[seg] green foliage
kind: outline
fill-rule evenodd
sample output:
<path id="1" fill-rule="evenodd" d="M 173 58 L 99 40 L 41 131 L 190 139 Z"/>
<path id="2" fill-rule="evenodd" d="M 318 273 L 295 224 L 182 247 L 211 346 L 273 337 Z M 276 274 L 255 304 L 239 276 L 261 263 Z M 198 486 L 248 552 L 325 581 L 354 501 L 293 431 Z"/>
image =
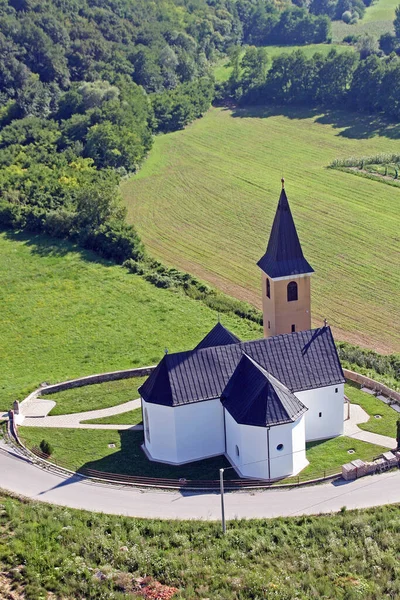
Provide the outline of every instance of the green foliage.
<path id="1" fill-rule="evenodd" d="M 72 470 L 87 468 L 101 471 L 135 476 L 156 477 L 171 479 L 218 479 L 219 469 L 231 466 L 223 455 L 217 457 L 176 466 L 149 461 L 141 447 L 143 443 L 143 431 L 132 431 L 128 429 L 114 430 L 25 427 L 19 428 L 19 434 L 29 448 L 35 448 L 44 434 L 51 442 L 54 449 L 52 460 Z M 348 449 L 355 449 L 353 459 L 372 460 L 387 449 L 383 447 L 343 436 L 332 439 L 308 443 L 306 449 L 307 458 L 310 463 L 301 473 L 299 478 L 286 478 L 282 483 L 306 481 L 340 473 L 342 464 L 349 461 Z M 235 469 L 228 468 L 225 475 L 226 479 L 238 479 Z M 397 413 L 386 407 L 395 417 Z M 123 415 L 117 415 L 117 423 Z M 109 444 L 116 446 L 109 449 Z M 101 420 L 104 424 L 106 419 Z"/>
<path id="2" fill-rule="evenodd" d="M 161 358 L 166 347 L 171 351 L 182 351 L 195 346 L 217 322 L 218 315 L 200 302 L 196 302 L 177 290 L 158 290 L 144 280 L 111 263 L 103 261 L 96 255 L 67 242 L 26 234 L 2 233 L 0 237 L 0 270 L 3 287 L 0 327 L 1 384 L 0 409 L 8 410 L 15 399 L 21 400 L 42 383 L 53 383 L 91 374 L 156 364 Z M 60 398 L 54 410 L 78 412 L 98 408 L 103 401 L 110 406 L 137 397 L 134 379 L 125 383 L 105 385 L 100 391 L 94 386 L 72 390 L 62 406 Z M 254 323 L 226 314 L 222 322 L 244 341 L 262 336 L 262 329 Z"/>
<path id="3" fill-rule="evenodd" d="M 138 389 L 148 377 L 133 378 L 123 379 L 78 387 L 51 394 L 43 395 L 43 398 L 56 402 L 56 404 L 51 411 L 50 416 L 77 413 L 108 408 L 139 398 Z"/>
<path id="4" fill-rule="evenodd" d="M 50 457 L 53 453 L 54 451 L 52 446 L 47 440 L 43 439 L 42 440 L 39 445 L 40 450 L 45 454 Z"/>
<path id="5" fill-rule="evenodd" d="M 208 284 L 260 308 L 260 273 L 255 264 L 265 250 L 279 195 L 282 172 L 287 173 L 287 190 L 305 256 L 317 272 L 312 284 L 312 324 L 319 327 L 326 316 L 334 328 L 335 337 L 373 348 L 382 353 L 399 352 L 400 333 L 393 323 L 398 311 L 399 272 L 397 266 L 397 207 L 391 187 L 363 178 L 357 178 L 325 167 L 334 157 L 398 152 L 397 127 L 367 115 L 344 111 L 317 111 L 298 108 L 266 106 L 243 109 L 211 109 L 204 117 L 185 130 L 169 136 L 158 136 L 149 157 L 139 173 L 120 185 L 130 222 L 135 223 L 149 253 L 164 263 L 196 275 Z M 337 244 L 338 230 L 344 245 L 340 249 Z"/>
<path id="6" fill-rule="evenodd" d="M 0 566 L 3 573 L 7 573 L 12 586 L 21 586 L 26 598 L 40 598 L 52 594 L 59 597 L 121 600 L 132 595 L 133 578 L 150 576 L 179 589 L 176 597 L 180 599 L 209 598 L 216 600 L 238 600 L 262 598 L 279 600 L 321 598 L 377 600 L 386 597 L 396 598 L 399 594 L 399 565 L 396 559 L 399 543 L 400 518 L 398 505 L 357 511 L 343 510 L 338 514 L 259 520 L 233 520 L 228 523 L 227 534 L 222 536 L 220 522 L 138 519 L 93 513 L 14 499 L 3 494 L 0 498 L 1 505 L 0 524 Z"/>
<path id="7" fill-rule="evenodd" d="M 346 361 L 363 368 L 372 369 L 379 374 L 384 374 L 397 379 L 400 385 L 400 355 L 398 354 L 382 355 L 372 350 L 367 350 L 360 347 L 349 344 L 345 342 L 338 342 L 337 346 L 339 357 L 342 361 Z"/>
<path id="8" fill-rule="evenodd" d="M 262 325 L 262 313 L 250 305 L 246 303 L 226 295 L 208 286 L 189 274 L 178 270 L 174 268 L 168 268 L 158 261 L 150 260 L 139 262 L 131 259 L 126 261 L 124 265 L 130 272 L 143 276 L 145 280 L 160 288 L 171 288 L 173 287 L 182 289 L 186 295 L 193 299 L 200 300 L 211 309 L 220 313 L 230 313 L 258 324 Z"/>
<path id="9" fill-rule="evenodd" d="M 364 423 L 360 423 L 359 426 L 363 430 L 387 436 L 391 438 L 396 438 L 396 424 L 398 417 L 398 413 L 392 408 L 388 406 L 383 402 L 370 394 L 360 391 L 360 386 L 349 381 L 345 387 L 345 393 L 349 398 L 351 403 L 358 404 L 370 415 L 370 419 Z M 376 419 L 374 415 L 379 415 L 381 418 Z"/>
<path id="10" fill-rule="evenodd" d="M 80 422 L 83 424 L 94 424 L 98 425 L 105 424 L 130 425 L 142 424 L 142 411 L 141 407 L 126 412 L 106 417 L 102 417 L 97 419 L 89 419 Z"/>

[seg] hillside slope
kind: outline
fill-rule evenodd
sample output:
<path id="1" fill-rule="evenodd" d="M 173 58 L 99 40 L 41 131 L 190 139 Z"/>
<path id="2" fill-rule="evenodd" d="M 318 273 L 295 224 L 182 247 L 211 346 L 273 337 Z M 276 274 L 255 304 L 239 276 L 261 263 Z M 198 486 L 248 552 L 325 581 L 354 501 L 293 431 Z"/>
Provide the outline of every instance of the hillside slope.
<path id="1" fill-rule="evenodd" d="M 170 265 L 175 265 L 199 276 L 232 295 L 261 307 L 259 271 L 255 264 L 265 249 L 279 195 L 281 175 L 285 175 L 287 191 L 305 254 L 316 272 L 312 282 L 313 323 L 318 326 L 326 316 L 333 326 L 337 337 L 385 352 L 400 351 L 400 338 L 398 294 L 400 287 L 398 240 L 400 191 L 391 186 L 326 168 L 334 158 L 400 151 L 395 127 L 383 126 L 377 118 L 342 112 L 317 115 L 315 111 L 288 109 L 239 110 L 213 109 L 203 119 L 194 123 L 184 131 L 157 138 L 150 156 L 139 174 L 121 185 L 130 220 L 136 226 L 149 251 Z"/>
<path id="2" fill-rule="evenodd" d="M 0 410 L 7 410 L 15 398 L 22 399 L 24 394 L 45 381 L 49 383 L 94 373 L 154 364 L 160 360 L 166 347 L 170 352 L 190 349 L 195 346 L 217 321 L 217 314 L 200 303 L 171 290 L 158 289 L 138 276 L 130 274 L 123 268 L 99 260 L 95 255 L 80 251 L 71 245 L 45 238 L 0 234 L 0 276 L 2 283 L 0 291 L 1 312 L 0 321 Z M 237 318 L 223 316 L 223 323 L 243 339 L 262 337 L 261 327 Z"/>

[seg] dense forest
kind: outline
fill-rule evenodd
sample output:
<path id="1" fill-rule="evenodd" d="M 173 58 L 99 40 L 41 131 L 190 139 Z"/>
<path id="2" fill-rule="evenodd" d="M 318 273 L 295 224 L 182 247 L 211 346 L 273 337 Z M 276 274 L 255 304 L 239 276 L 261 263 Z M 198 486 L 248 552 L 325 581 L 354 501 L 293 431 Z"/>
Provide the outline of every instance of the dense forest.
<path id="1" fill-rule="evenodd" d="M 281 0 L 79 0 L 0 0 L 0 222 L 1 226 L 23 229 L 68 238 L 119 262 L 143 257 L 144 249 L 133 228 L 127 225 L 118 190 L 120 177 L 137 170 L 151 147 L 154 134 L 180 129 L 206 111 L 215 97 L 212 64 L 223 54 L 229 53 L 234 67 L 230 81 L 216 91 L 219 99 L 233 98 L 243 104 L 268 102 L 331 106 L 342 106 L 382 112 L 397 119 L 400 115 L 400 60 L 393 51 L 400 46 L 400 9 L 396 12 L 395 35 L 382 36 L 380 57 L 371 44 L 364 44 L 359 53 L 330 53 L 326 58 L 318 55 L 308 59 L 300 53 L 276 57 L 271 66 L 264 44 L 304 44 L 330 41 L 330 18 L 344 17 L 346 12 L 355 18 L 362 15 L 369 0 Z M 250 45 L 243 56 L 241 49 L 244 44 Z"/>

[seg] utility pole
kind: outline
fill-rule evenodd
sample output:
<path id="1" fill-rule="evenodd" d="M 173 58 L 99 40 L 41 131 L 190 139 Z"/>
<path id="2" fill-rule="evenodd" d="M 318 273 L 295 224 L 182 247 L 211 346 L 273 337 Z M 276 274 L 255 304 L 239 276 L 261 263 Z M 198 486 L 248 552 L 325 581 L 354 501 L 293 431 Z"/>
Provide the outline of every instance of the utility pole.
<path id="1" fill-rule="evenodd" d="M 220 484 L 221 504 L 221 509 L 222 529 L 224 535 L 226 532 L 225 510 L 224 503 L 224 482 L 223 478 L 224 470 L 223 468 L 220 468 Z"/>

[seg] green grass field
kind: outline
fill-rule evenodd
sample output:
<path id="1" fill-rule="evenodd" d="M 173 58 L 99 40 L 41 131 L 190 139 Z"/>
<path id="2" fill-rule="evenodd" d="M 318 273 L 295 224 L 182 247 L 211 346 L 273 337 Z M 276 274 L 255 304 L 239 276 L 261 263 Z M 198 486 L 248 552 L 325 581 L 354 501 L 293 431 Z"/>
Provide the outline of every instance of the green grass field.
<path id="1" fill-rule="evenodd" d="M 17 600 L 62 599 L 96 599 L 119 600 L 142 597 L 133 595 L 135 578 L 147 576 L 179 589 L 173 600 L 296 600 L 332 599 L 339 600 L 371 600 L 396 599 L 400 597 L 400 565 L 397 557 L 400 543 L 400 506 L 391 506 L 362 511 L 343 511 L 339 514 L 262 520 L 234 520 L 228 523 L 227 534 L 223 537 L 220 523 L 188 521 L 160 521 L 111 516 L 52 506 L 43 503 L 23 502 L 0 493 L 0 586 L 6 598 Z"/>
<path id="2" fill-rule="evenodd" d="M 84 467 L 106 472 L 130 475 L 179 479 L 218 479 L 220 468 L 230 467 L 228 461 L 222 456 L 178 466 L 157 463 L 149 461 L 141 449 L 144 432 L 124 430 L 97 430 L 20 427 L 19 432 L 28 447 L 38 447 L 43 438 L 53 446 L 52 460 L 75 471 Z M 341 465 L 357 458 L 366 460 L 370 460 L 387 450 L 383 447 L 346 437 L 340 437 L 333 439 L 307 444 L 307 457 L 310 463 L 300 474 L 300 480 L 304 481 L 333 474 L 341 471 Z M 228 468 L 225 475 L 228 479 L 239 478 L 234 469 Z M 286 478 L 285 483 L 296 482 L 298 478 Z M 349 455 L 347 451 L 354 448 L 355 454 Z M 108 444 L 115 444 L 115 448 L 109 448 Z"/>
<path id="3" fill-rule="evenodd" d="M 130 221 L 136 225 L 148 249 L 155 257 L 196 275 L 231 295 L 261 307 L 260 273 L 256 263 L 265 250 L 280 191 L 280 178 L 285 175 L 287 193 L 305 254 L 316 272 L 312 279 L 312 303 L 313 325 L 320 325 L 326 316 L 338 338 L 386 352 L 400 351 L 399 310 L 398 295 L 400 284 L 398 229 L 400 191 L 375 181 L 326 168 L 335 158 L 400 151 L 399 126 L 382 123 L 379 118 L 338 111 L 321 114 L 308 109 L 270 108 L 233 111 L 214 107 L 202 118 L 183 131 L 157 137 L 149 157 L 137 176 L 123 182 L 122 189 Z"/>
<path id="4" fill-rule="evenodd" d="M 58 415 L 69 414 L 112 407 L 139 398 L 138 388 L 143 384 L 147 377 L 131 378 L 74 388 L 42 397 L 56 402 L 56 405 L 49 414 L 53 416 Z"/>
<path id="5" fill-rule="evenodd" d="M 352 49 L 352 46 L 335 44 L 312 44 L 300 46 L 295 45 L 291 46 L 265 46 L 271 67 L 273 58 L 281 54 L 288 54 L 300 49 L 308 58 L 312 56 L 317 52 L 318 52 L 324 55 L 328 54 L 330 50 L 335 49 L 339 52 L 350 49 Z M 216 81 L 221 83 L 228 80 L 232 71 L 232 67 L 228 65 L 230 64 L 229 58 L 225 58 L 217 63 L 213 71 Z M 242 55 L 244 54 L 245 50 L 243 50 Z"/>
<path id="6" fill-rule="evenodd" d="M 161 359 L 166 347 L 172 352 L 189 349 L 197 344 L 217 321 L 217 314 L 202 304 L 175 291 L 159 289 L 124 269 L 101 261 L 94 255 L 80 251 L 71 245 L 45 238 L 10 234 L 0 234 L 0 276 L 2 283 L 0 293 L 1 306 L 0 323 L 0 410 L 7 410 L 15 398 L 21 399 L 30 391 L 44 382 L 51 383 L 90 374 L 153 364 Z M 243 339 L 253 339 L 262 336 L 261 327 L 238 318 L 223 316 L 223 323 Z"/>
<path id="7" fill-rule="evenodd" d="M 368 422 L 359 424 L 360 428 L 367 431 L 388 436 L 396 439 L 396 425 L 397 421 L 400 416 L 397 412 L 388 406 L 382 401 L 367 393 L 360 391 L 360 385 L 348 382 L 345 387 L 345 393 L 352 403 L 360 405 L 371 417 Z M 376 419 L 374 415 L 380 415 L 381 419 Z"/>
<path id="8" fill-rule="evenodd" d="M 81 421 L 81 423 L 94 424 L 103 424 L 134 425 L 142 423 L 142 408 L 138 408 L 126 412 L 106 417 Z"/>
<path id="9" fill-rule="evenodd" d="M 346 24 L 342 21 L 336 21 L 332 22 L 332 38 L 334 43 L 340 43 L 346 35 L 361 35 L 367 32 L 377 38 L 386 32 L 394 33 L 393 21 L 395 17 L 395 8 L 399 5 L 399 0 L 379 0 L 374 2 L 371 6 L 367 7 L 364 17 L 356 24 L 352 25 Z"/>

